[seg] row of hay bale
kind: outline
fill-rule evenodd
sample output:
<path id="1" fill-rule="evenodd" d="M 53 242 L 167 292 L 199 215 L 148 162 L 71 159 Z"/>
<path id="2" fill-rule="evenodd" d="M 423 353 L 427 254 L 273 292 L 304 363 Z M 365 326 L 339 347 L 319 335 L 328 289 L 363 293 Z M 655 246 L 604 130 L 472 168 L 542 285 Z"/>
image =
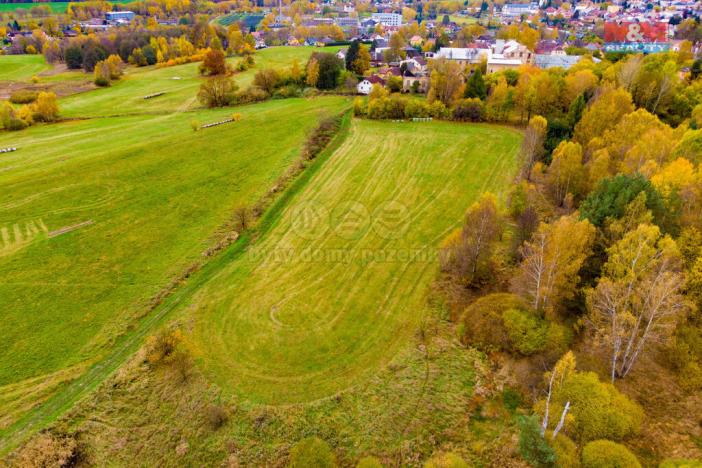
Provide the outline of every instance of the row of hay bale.
<path id="1" fill-rule="evenodd" d="M 157 97 L 162 95 L 166 93 L 164 92 L 158 92 L 156 93 L 150 94 L 143 97 L 144 100 L 149 99 Z"/>
<path id="2" fill-rule="evenodd" d="M 7 148 L 0 148 L 0 153 L 7 153 L 17 151 L 17 148 L 15 147 L 9 147 Z"/>
<path id="3" fill-rule="evenodd" d="M 222 121 L 212 123 L 203 125 L 201 128 L 208 128 L 224 124 L 229 123 L 234 121 L 233 117 Z"/>
<path id="4" fill-rule="evenodd" d="M 430 122 L 434 119 L 432 117 L 418 118 L 414 117 L 416 118 L 411 118 L 410 122 Z M 393 119 L 392 122 L 398 122 L 396 123 L 402 122 L 406 122 L 409 120 L 401 119 Z"/>

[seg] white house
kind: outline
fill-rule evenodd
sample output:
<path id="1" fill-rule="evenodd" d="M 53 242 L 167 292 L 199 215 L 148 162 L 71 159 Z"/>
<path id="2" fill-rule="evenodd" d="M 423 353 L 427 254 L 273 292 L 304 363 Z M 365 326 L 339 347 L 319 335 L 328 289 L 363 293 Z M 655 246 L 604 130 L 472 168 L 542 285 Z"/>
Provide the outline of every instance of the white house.
<path id="1" fill-rule="evenodd" d="M 459 62 L 463 66 L 471 64 L 478 64 L 490 57 L 491 51 L 489 48 L 460 48 L 442 47 L 439 51 L 434 54 L 432 58 L 444 58 L 448 60 Z"/>
<path id="2" fill-rule="evenodd" d="M 371 91 L 373 84 L 368 79 L 364 79 L 358 83 L 357 86 L 357 92 L 360 94 L 368 95 Z"/>

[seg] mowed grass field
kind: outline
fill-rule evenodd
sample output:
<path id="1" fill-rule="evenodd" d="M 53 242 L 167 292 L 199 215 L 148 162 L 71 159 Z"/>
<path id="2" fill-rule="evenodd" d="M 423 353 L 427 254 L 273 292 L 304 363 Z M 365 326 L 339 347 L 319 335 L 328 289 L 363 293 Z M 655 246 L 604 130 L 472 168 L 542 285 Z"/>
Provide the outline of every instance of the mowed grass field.
<path id="1" fill-rule="evenodd" d="M 417 328 L 425 308 L 426 291 L 437 271 L 436 251 L 440 243 L 460 222 L 465 209 L 485 190 L 502 194 L 513 179 L 521 136 L 516 130 L 492 126 L 466 125 L 445 122 L 407 123 L 354 120 L 347 140 L 295 195 L 261 238 L 219 273 L 186 306 L 196 314 L 192 343 L 208 376 L 225 389 L 253 403 L 282 404 L 312 401 L 361 383 L 391 359 Z"/>
<path id="2" fill-rule="evenodd" d="M 62 115 L 69 117 L 90 117 L 123 115 L 139 113 L 162 113 L 195 109 L 202 106 L 195 98 L 202 79 L 198 71 L 199 62 L 177 66 L 161 68 L 150 67 L 138 68 L 130 67 L 125 75 L 108 88 L 94 90 L 89 93 L 75 95 L 62 100 Z M 234 78 L 241 90 L 250 85 L 257 71 L 267 68 L 273 68 L 280 70 L 290 67 L 294 60 L 298 60 L 300 66 L 304 66 L 308 58 L 314 51 L 335 52 L 339 48 L 287 47 L 272 47 L 258 51 L 254 57 L 256 62 L 255 66 L 245 72 L 235 74 Z M 166 94 L 144 101 L 144 96 L 161 92 Z M 240 58 L 230 58 L 228 63 L 235 64 Z"/>
<path id="3" fill-rule="evenodd" d="M 24 81 L 29 79 L 33 76 L 49 69 L 51 67 L 46 62 L 43 55 L 0 55 L 0 82 L 5 81 Z"/>
<path id="4" fill-rule="evenodd" d="M 0 3 L 0 13 L 4 13 L 13 12 L 19 9 L 27 10 L 37 6 L 48 6 L 53 13 L 64 13 L 67 11 L 67 7 L 70 2 L 37 2 L 33 3 Z M 134 0 L 112 0 L 108 3 L 115 4 L 121 4 L 128 3 Z"/>
<path id="5" fill-rule="evenodd" d="M 296 159 L 308 134 L 325 115 L 337 114 L 350 104 L 342 97 L 292 99 L 236 108 L 159 115 L 79 120 L 33 127 L 21 132 L 0 132 L 0 148 L 19 147 L 17 152 L 0 154 L 0 297 L 2 307 L 0 361 L 0 429 L 6 427 L 36 402 L 50 395 L 58 384 L 76 376 L 110 350 L 118 336 L 126 334 L 144 312 L 149 301 L 211 244 L 216 228 L 229 220 L 235 206 L 254 203 Z M 242 113 L 242 121 L 194 132 L 189 124 L 194 118 L 204 124 L 226 118 L 234 111 Z"/>

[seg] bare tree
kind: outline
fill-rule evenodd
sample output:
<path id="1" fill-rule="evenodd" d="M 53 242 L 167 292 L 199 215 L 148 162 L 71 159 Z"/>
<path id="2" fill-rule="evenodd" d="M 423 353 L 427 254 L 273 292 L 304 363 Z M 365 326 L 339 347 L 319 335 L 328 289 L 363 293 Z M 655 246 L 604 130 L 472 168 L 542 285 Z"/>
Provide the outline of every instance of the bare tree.
<path id="1" fill-rule="evenodd" d="M 518 273 L 513 280 L 512 289 L 530 300 L 534 309 L 546 310 L 553 307 L 561 300 L 572 296 L 577 285 L 579 269 L 589 254 L 594 238 L 595 229 L 587 220 L 579 221 L 573 216 L 565 216 L 551 224 L 542 224 L 533 236 L 531 241 L 525 243 L 522 249 L 523 260 Z"/>
<path id="2" fill-rule="evenodd" d="M 641 225 L 635 230 L 630 232 L 609 250 L 608 262 L 604 267 L 604 273 L 596 287 L 588 292 L 589 321 L 596 333 L 609 347 L 611 380 L 625 377 L 649 343 L 661 342 L 668 338 L 678 316 L 688 307 L 681 291 L 685 281 L 680 269 L 680 263 L 674 243 L 670 238 L 661 236 L 658 227 L 650 225 Z"/>
<path id="3" fill-rule="evenodd" d="M 253 220 L 253 214 L 249 208 L 245 206 L 240 206 L 235 209 L 233 217 L 236 229 L 241 232 L 247 230 L 250 226 Z"/>

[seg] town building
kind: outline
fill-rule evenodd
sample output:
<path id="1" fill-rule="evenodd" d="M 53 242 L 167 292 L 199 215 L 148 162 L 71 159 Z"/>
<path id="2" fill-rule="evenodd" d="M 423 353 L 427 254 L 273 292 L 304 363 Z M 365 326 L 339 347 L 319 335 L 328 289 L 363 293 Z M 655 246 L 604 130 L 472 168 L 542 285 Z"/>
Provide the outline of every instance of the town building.
<path id="1" fill-rule="evenodd" d="M 114 11 L 110 12 L 105 12 L 105 19 L 109 22 L 115 22 L 120 20 L 128 22 L 133 20 L 135 16 L 135 13 L 131 11 Z"/>
<path id="2" fill-rule="evenodd" d="M 395 13 L 373 13 L 370 18 L 377 23 L 387 27 L 397 27 L 402 26 L 402 15 Z"/>

